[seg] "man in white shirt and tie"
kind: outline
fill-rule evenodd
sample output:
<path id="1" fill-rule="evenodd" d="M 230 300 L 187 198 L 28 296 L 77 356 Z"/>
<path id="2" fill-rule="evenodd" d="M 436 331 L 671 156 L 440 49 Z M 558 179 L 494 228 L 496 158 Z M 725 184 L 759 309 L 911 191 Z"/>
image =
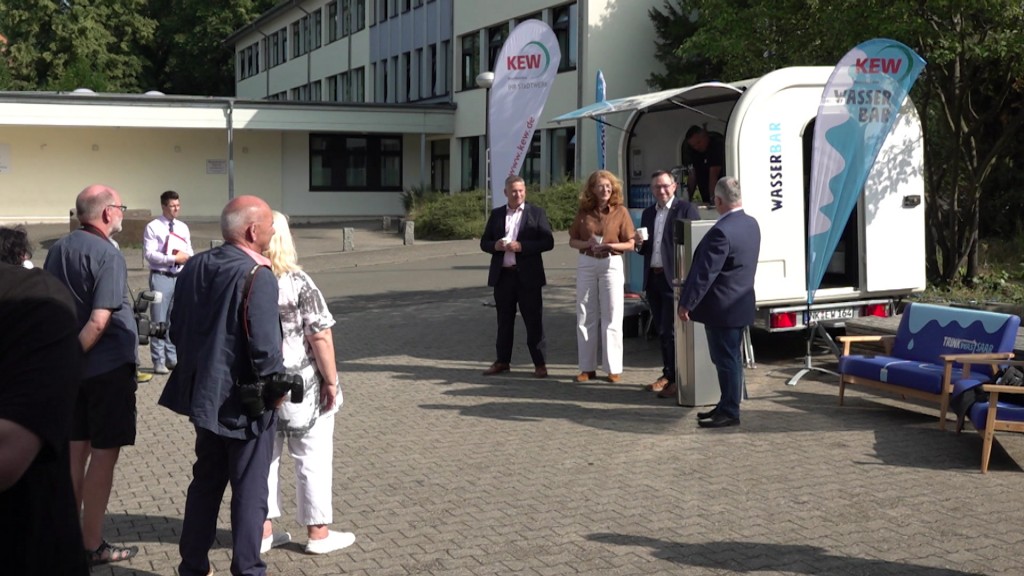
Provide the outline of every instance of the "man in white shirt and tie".
<path id="1" fill-rule="evenodd" d="M 189 230 L 187 225 L 177 218 L 180 208 L 180 196 L 176 191 L 170 190 L 160 195 L 162 214 L 147 225 L 143 235 L 144 257 L 150 269 L 149 282 L 150 290 L 162 293 L 162 302 L 151 304 L 151 319 L 153 323 L 167 323 L 174 293 L 176 278 L 182 266 L 193 254 Z M 167 338 L 150 338 L 150 347 L 154 374 L 166 374 L 176 366 L 177 356 L 175 346 Z"/>

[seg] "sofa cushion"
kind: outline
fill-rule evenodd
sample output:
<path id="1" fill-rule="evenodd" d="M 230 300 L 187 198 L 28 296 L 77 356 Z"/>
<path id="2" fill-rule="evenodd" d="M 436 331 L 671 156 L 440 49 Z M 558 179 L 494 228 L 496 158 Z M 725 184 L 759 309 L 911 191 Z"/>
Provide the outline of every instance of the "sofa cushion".
<path id="1" fill-rule="evenodd" d="M 997 419 L 1007 421 L 1024 422 L 1024 406 L 1018 404 L 1008 403 L 1000 401 L 997 406 Z M 968 410 L 968 415 L 975 429 L 980 431 L 984 430 L 986 423 L 988 410 L 990 403 L 986 402 L 977 402 Z"/>
<path id="2" fill-rule="evenodd" d="M 841 374 L 859 377 L 914 389 L 935 394 L 941 393 L 944 365 L 905 359 L 893 356 L 848 355 L 840 358 L 839 369 Z M 989 379 L 984 372 L 972 371 L 969 377 L 983 382 Z"/>
<path id="3" fill-rule="evenodd" d="M 1015 339 L 1020 322 L 1019 316 L 969 309 L 940 306 L 918 303 L 909 303 L 904 310 L 895 340 L 892 355 L 904 359 L 931 363 L 939 361 L 939 356 L 946 354 L 1009 352 L 1013 351 Z"/>

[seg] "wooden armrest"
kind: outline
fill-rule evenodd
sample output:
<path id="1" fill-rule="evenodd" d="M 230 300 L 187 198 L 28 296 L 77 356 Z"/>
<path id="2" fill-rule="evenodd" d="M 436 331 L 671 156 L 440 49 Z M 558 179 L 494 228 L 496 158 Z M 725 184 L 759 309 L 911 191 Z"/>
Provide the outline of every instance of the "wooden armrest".
<path id="1" fill-rule="evenodd" d="M 994 384 L 983 384 L 983 390 L 987 392 L 994 393 L 1024 394 L 1024 387 Z"/>
<path id="2" fill-rule="evenodd" d="M 845 335 L 835 338 L 841 342 L 879 342 L 891 339 L 895 339 L 894 335 Z"/>
<path id="3" fill-rule="evenodd" d="M 852 336 L 847 335 L 836 337 L 843 345 L 842 357 L 850 355 L 851 345 L 857 342 L 863 343 L 870 342 L 875 342 L 882 343 L 885 350 L 886 354 L 890 353 L 895 339 L 895 335 L 854 335 Z"/>
<path id="4" fill-rule="evenodd" d="M 947 354 L 939 356 L 946 362 L 960 362 L 965 364 L 974 363 L 1003 363 L 1013 358 L 1014 354 L 1011 352 L 1003 353 L 988 353 L 966 354 Z"/>

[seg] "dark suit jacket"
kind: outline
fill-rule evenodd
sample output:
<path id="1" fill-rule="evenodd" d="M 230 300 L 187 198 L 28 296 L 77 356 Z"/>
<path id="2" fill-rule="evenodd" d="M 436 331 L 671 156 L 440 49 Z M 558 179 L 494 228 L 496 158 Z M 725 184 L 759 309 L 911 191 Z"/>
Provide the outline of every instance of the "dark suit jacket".
<path id="1" fill-rule="evenodd" d="M 226 244 L 190 258 L 178 276 L 171 313 L 170 338 L 177 348 L 178 362 L 159 400 L 159 404 L 188 417 L 197 426 L 224 437 L 248 439 L 260 434 L 270 423 L 272 411 L 253 421 L 242 413 L 236 380 L 253 381 L 253 363 L 259 376 L 263 376 L 284 371 L 282 352 L 282 335 L 278 307 L 278 284 L 272 270 L 261 266 L 254 279 L 248 301 L 248 319 L 253 362 L 247 348 L 241 308 L 245 281 L 255 263 L 251 256 L 236 246 Z"/>
<path id="2" fill-rule="evenodd" d="M 542 286 L 547 283 L 541 253 L 553 249 L 554 242 L 551 228 L 544 210 L 537 206 L 525 203 L 517 240 L 522 246 L 522 251 L 516 254 L 516 263 L 521 281 L 527 286 Z M 492 211 L 480 241 L 481 249 L 485 252 L 492 254 L 488 277 L 488 286 L 496 286 L 500 275 L 505 252 L 495 250 L 495 243 L 506 235 L 505 227 L 506 207 L 502 206 Z"/>
<path id="3" fill-rule="evenodd" d="M 745 327 L 753 323 L 755 315 L 754 278 L 757 266 L 760 244 L 760 229 L 755 219 L 741 210 L 723 215 L 699 243 L 695 251 L 693 262 L 683 284 L 679 305 L 689 310 L 691 319 L 712 327 L 731 328 Z"/>
<path id="4" fill-rule="evenodd" d="M 687 201 L 677 197 L 672 203 L 661 240 L 661 249 L 662 261 L 666 278 L 672 280 L 676 279 L 675 262 L 675 246 L 673 240 L 674 221 L 691 220 L 699 220 L 700 218 L 697 208 Z M 654 239 L 642 243 L 639 253 L 644 256 L 644 272 L 643 289 L 647 289 L 654 246 Z M 653 239 L 657 209 L 657 203 L 645 209 L 641 216 L 641 226 L 647 228 L 649 234 Z"/>

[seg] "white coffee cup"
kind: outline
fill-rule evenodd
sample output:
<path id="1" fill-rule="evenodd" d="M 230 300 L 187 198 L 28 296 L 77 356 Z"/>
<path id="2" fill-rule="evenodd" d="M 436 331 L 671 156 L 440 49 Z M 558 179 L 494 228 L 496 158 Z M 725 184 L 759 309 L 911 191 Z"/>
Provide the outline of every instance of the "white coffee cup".
<path id="1" fill-rule="evenodd" d="M 649 233 L 647 228 L 645 227 L 640 227 L 636 230 L 638 230 L 640 237 L 642 241 L 647 241 L 649 238 Z"/>
<path id="2" fill-rule="evenodd" d="M 596 233 L 593 237 L 595 241 L 596 244 L 601 244 L 605 241 L 604 240 L 602 235 L 596 235 Z"/>
<path id="3" fill-rule="evenodd" d="M 511 237 L 507 236 L 500 239 L 504 246 L 505 245 L 511 244 L 513 241 Z"/>

